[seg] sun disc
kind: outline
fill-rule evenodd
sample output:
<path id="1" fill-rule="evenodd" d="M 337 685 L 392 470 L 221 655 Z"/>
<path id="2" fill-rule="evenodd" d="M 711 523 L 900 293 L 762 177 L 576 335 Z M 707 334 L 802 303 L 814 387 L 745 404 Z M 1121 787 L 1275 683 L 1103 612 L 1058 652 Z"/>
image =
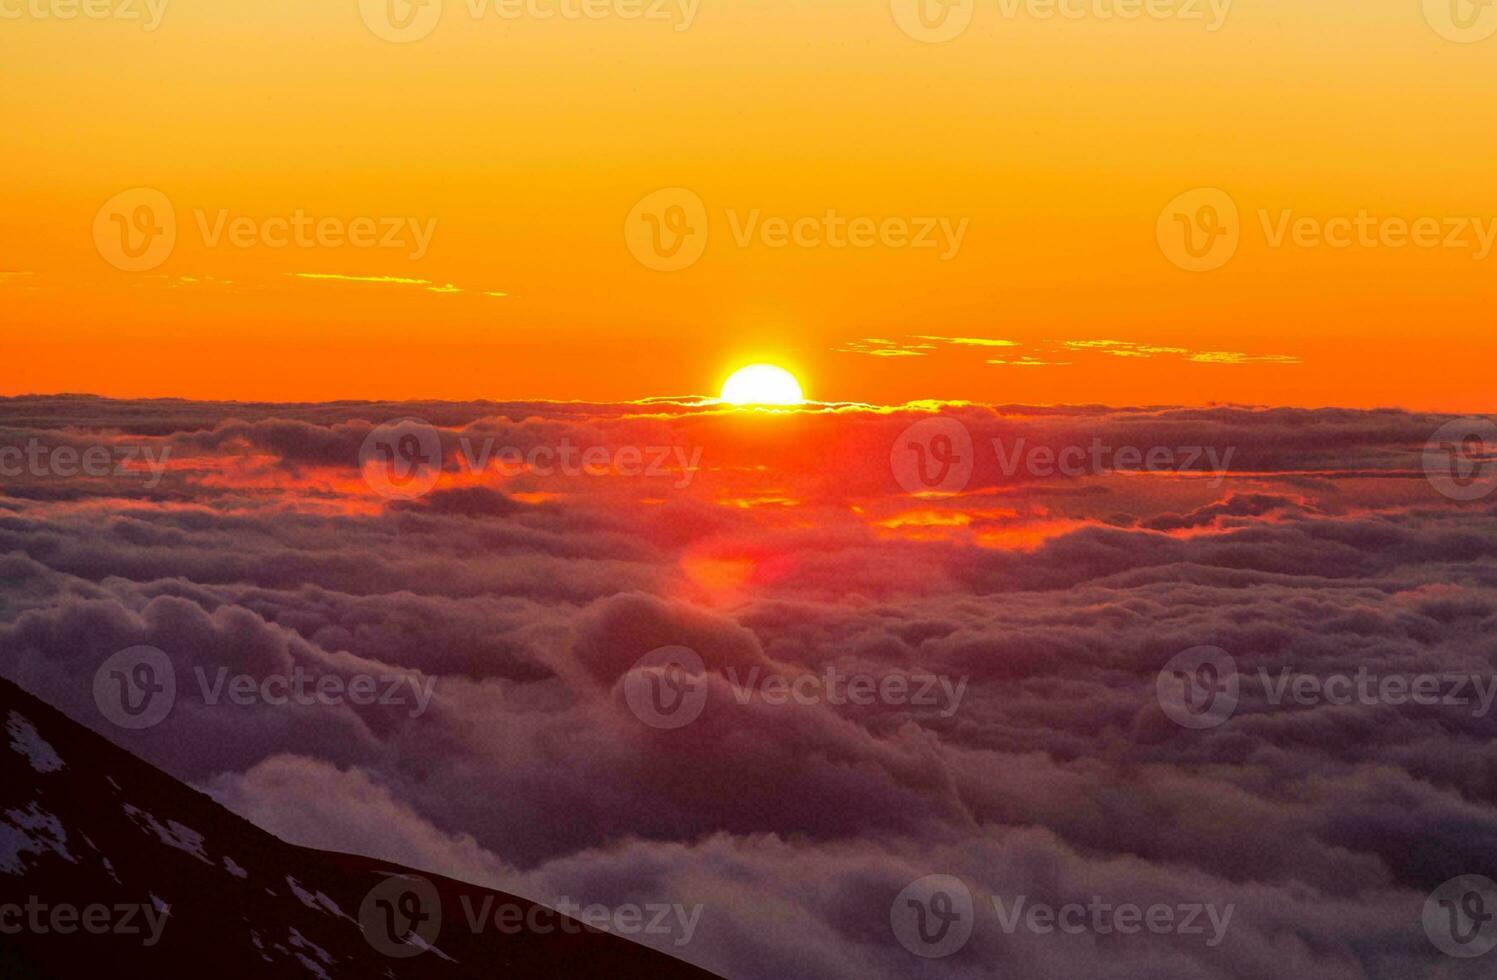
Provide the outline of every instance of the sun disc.
<path id="1" fill-rule="evenodd" d="M 784 369 L 773 365 L 759 364 L 743 368 L 732 374 L 724 384 L 721 395 L 721 401 L 728 404 L 743 406 L 790 406 L 804 404 L 804 396 L 800 384 L 792 374 Z"/>

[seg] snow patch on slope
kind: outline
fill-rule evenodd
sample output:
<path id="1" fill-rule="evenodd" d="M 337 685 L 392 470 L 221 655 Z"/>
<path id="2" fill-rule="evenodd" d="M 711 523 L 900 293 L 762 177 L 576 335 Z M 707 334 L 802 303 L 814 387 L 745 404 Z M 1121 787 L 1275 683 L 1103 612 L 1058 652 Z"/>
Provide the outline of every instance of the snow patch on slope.
<path id="1" fill-rule="evenodd" d="M 70 862 L 77 863 L 67 848 L 67 838 L 61 822 L 53 815 L 40 808 L 39 803 L 33 802 L 26 811 L 13 809 L 6 811 L 0 819 L 0 872 L 14 875 L 24 872 L 25 862 L 20 858 L 24 852 L 40 856 L 50 851 L 58 854 Z"/>
<path id="2" fill-rule="evenodd" d="M 204 840 L 203 835 L 173 820 L 169 820 L 164 827 L 152 814 L 126 803 L 123 808 L 127 814 L 141 828 L 155 833 L 162 843 L 189 854 L 206 864 L 213 864 L 207 857 L 203 844 Z"/>
<path id="3" fill-rule="evenodd" d="M 351 922 L 356 921 L 344 913 L 336 901 L 320 891 L 314 893 L 307 891 L 294 877 L 287 875 L 286 879 L 294 895 L 308 908 L 345 919 Z"/>
<path id="4" fill-rule="evenodd" d="M 314 954 L 325 964 L 330 964 L 334 961 L 329 953 L 307 938 L 295 927 L 291 927 L 288 940 L 293 947 L 306 950 Z"/>
<path id="5" fill-rule="evenodd" d="M 8 715 L 6 728 L 11 740 L 10 748 L 19 754 L 26 756 L 33 769 L 41 773 L 51 773 L 65 768 L 65 764 L 53 747 L 42 738 L 33 724 L 18 712 L 12 711 Z"/>

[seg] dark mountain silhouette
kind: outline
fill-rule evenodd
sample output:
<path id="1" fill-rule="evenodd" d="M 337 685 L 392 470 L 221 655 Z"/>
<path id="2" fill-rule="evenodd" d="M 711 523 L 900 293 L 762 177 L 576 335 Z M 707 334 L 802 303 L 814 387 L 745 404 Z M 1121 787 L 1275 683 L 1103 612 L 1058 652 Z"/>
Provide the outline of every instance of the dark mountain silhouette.
<path id="1" fill-rule="evenodd" d="M 0 978 L 67 980 L 83 977 L 147 978 L 385 978 L 576 978 L 712 980 L 713 975 L 618 936 L 592 930 L 523 899 L 367 858 L 316 851 L 286 844 L 74 722 L 7 681 L 0 680 Z"/>

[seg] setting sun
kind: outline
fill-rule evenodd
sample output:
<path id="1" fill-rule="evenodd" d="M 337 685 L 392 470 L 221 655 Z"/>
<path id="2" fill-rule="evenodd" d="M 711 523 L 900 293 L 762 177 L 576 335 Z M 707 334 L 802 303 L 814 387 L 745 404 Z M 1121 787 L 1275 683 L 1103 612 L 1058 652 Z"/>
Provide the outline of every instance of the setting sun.
<path id="1" fill-rule="evenodd" d="M 742 368 L 729 377 L 722 388 L 721 401 L 734 405 L 758 405 L 783 406 L 800 405 L 805 401 L 800 383 L 791 373 L 780 367 L 760 364 Z"/>

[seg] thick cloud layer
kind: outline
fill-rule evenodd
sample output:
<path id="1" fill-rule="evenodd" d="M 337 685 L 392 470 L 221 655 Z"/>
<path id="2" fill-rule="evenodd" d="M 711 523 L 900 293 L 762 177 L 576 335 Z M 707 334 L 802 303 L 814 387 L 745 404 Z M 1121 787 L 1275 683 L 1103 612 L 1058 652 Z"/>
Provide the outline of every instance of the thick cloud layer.
<path id="1" fill-rule="evenodd" d="M 928 977 L 1087 978 L 1477 977 L 1491 975 L 1491 957 L 1447 956 L 1423 922 L 1431 893 L 1458 875 L 1492 875 L 1497 861 L 1497 495 L 1457 492 L 1425 471 L 1426 445 L 1448 419 L 1384 412 L 833 405 L 784 414 L 723 412 L 701 403 L 223 405 L 63 398 L 0 400 L 0 673 L 290 841 L 387 857 L 553 902 L 701 906 L 695 933 L 639 937 L 736 980 Z M 163 651 L 178 686 L 170 715 L 151 727 L 122 727 L 102 709 L 94 679 L 109 658 L 144 645 Z M 897 928 L 905 888 L 933 874 L 957 878 L 972 895 L 971 938 L 937 959 Z M 1204 930 L 1117 932 L 1108 917 L 1073 934 L 1003 921 L 1019 896 L 1030 905 L 1199 906 Z M 1184 711 L 1169 686 L 1229 680 L 1236 689 L 1224 715 Z M 395 491 L 377 470 L 420 458 L 431 486 Z M 1179 656 L 1206 646 L 1229 658 L 1227 673 L 1205 674 Z M 285 697 L 296 677 L 343 696 Z M 645 656 L 665 648 L 697 659 L 684 670 Z M 1419 677 L 1436 684 L 1416 699 L 1387 681 Z M 689 724 L 663 711 L 673 692 L 691 700 Z M 350 698 L 357 678 L 374 678 L 378 697 Z"/>

